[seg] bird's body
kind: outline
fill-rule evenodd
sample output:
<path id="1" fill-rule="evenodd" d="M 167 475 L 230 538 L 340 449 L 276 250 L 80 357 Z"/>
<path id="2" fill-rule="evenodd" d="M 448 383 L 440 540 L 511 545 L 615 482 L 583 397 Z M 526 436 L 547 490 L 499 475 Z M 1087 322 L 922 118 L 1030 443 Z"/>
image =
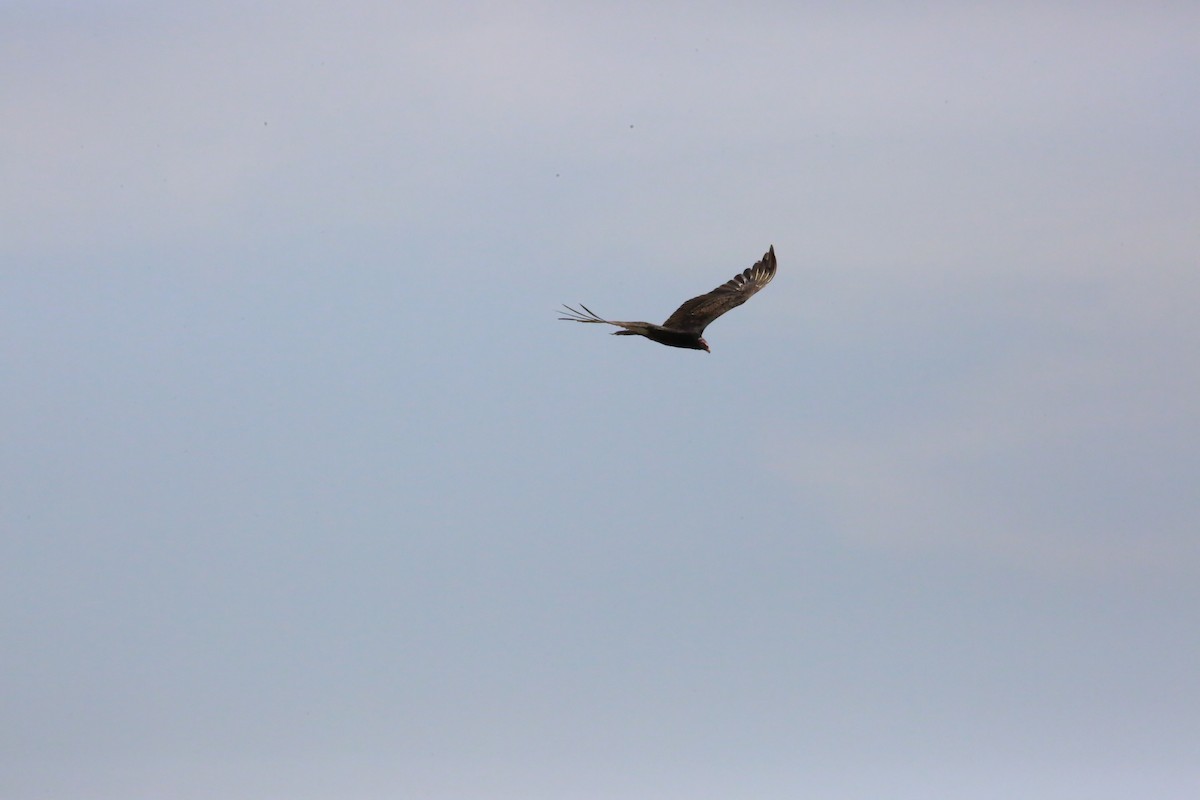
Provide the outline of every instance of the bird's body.
<path id="1" fill-rule="evenodd" d="M 560 317 L 561 320 L 612 325 L 621 328 L 613 335 L 639 335 L 668 346 L 711 352 L 702 335 L 707 325 L 726 312 L 742 304 L 773 279 L 776 271 L 776 259 L 772 246 L 760 261 L 709 293 L 695 297 L 685 302 L 661 325 L 644 322 L 611 321 L 599 317 L 584 305 L 580 304 L 581 311 L 564 305 L 569 316 Z"/>

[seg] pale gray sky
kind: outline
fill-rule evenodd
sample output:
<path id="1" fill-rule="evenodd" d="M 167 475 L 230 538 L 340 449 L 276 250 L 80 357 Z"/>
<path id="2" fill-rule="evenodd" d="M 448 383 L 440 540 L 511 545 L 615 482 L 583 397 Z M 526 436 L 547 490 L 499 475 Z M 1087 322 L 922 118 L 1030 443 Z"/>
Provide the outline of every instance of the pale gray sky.
<path id="1" fill-rule="evenodd" d="M 1200 111 L 1200 8 L 1190 4 L 690 4 L 130 2 L 0 3 L 0 767 L 4 800 L 210 798 L 224 800 L 811 798 L 949 800 L 1200 797 Z M 609 318 L 655 320 L 748 266 L 774 243 L 781 265 L 773 285 L 709 329 L 710 356 L 555 321 L 555 306 L 582 301 Z"/>

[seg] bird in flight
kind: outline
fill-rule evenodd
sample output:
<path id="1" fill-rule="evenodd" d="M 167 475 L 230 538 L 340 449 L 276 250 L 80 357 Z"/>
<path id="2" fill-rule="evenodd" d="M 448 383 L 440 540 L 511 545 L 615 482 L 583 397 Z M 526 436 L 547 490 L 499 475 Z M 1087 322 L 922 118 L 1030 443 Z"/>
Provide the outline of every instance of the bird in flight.
<path id="1" fill-rule="evenodd" d="M 581 311 L 565 305 L 567 316 L 558 317 L 560 320 L 613 325 L 622 329 L 612 335 L 639 335 L 664 345 L 711 352 L 702 334 L 706 327 L 723 314 L 744 303 L 772 280 L 776 272 L 776 259 L 772 245 L 760 261 L 709 293 L 692 298 L 685 302 L 661 325 L 644 322 L 613 321 L 600 318 L 584 305 L 580 304 Z"/>

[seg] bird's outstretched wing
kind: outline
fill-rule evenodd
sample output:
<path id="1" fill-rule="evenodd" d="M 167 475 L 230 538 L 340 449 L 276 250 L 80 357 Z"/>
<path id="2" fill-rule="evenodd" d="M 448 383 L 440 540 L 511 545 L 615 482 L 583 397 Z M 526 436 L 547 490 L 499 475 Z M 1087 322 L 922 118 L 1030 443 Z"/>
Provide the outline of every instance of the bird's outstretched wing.
<path id="1" fill-rule="evenodd" d="M 572 321 L 588 323 L 598 323 L 620 326 L 626 323 L 611 321 L 601 318 L 581 303 L 582 312 L 564 304 L 564 313 L 568 316 L 561 316 L 557 319 L 568 321 Z"/>
<path id="2" fill-rule="evenodd" d="M 691 299 L 682 304 L 662 325 L 666 328 L 700 334 L 713 321 L 730 310 L 742 304 L 771 281 L 776 273 L 776 258 L 772 245 L 761 260 L 732 279 L 708 293 Z"/>

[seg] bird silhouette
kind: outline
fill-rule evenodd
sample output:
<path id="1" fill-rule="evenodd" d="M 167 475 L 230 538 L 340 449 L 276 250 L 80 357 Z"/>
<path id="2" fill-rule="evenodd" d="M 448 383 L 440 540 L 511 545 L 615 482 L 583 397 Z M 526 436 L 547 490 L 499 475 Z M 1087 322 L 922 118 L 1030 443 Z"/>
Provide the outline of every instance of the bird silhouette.
<path id="1" fill-rule="evenodd" d="M 702 334 L 707 326 L 726 312 L 744 303 L 772 280 L 776 272 L 776 258 L 772 245 L 760 261 L 712 291 L 685 301 L 661 326 L 646 322 L 604 320 L 581 303 L 580 310 L 564 305 L 568 316 L 559 316 L 559 320 L 613 325 L 622 329 L 612 335 L 640 335 L 663 345 L 711 352 Z"/>

